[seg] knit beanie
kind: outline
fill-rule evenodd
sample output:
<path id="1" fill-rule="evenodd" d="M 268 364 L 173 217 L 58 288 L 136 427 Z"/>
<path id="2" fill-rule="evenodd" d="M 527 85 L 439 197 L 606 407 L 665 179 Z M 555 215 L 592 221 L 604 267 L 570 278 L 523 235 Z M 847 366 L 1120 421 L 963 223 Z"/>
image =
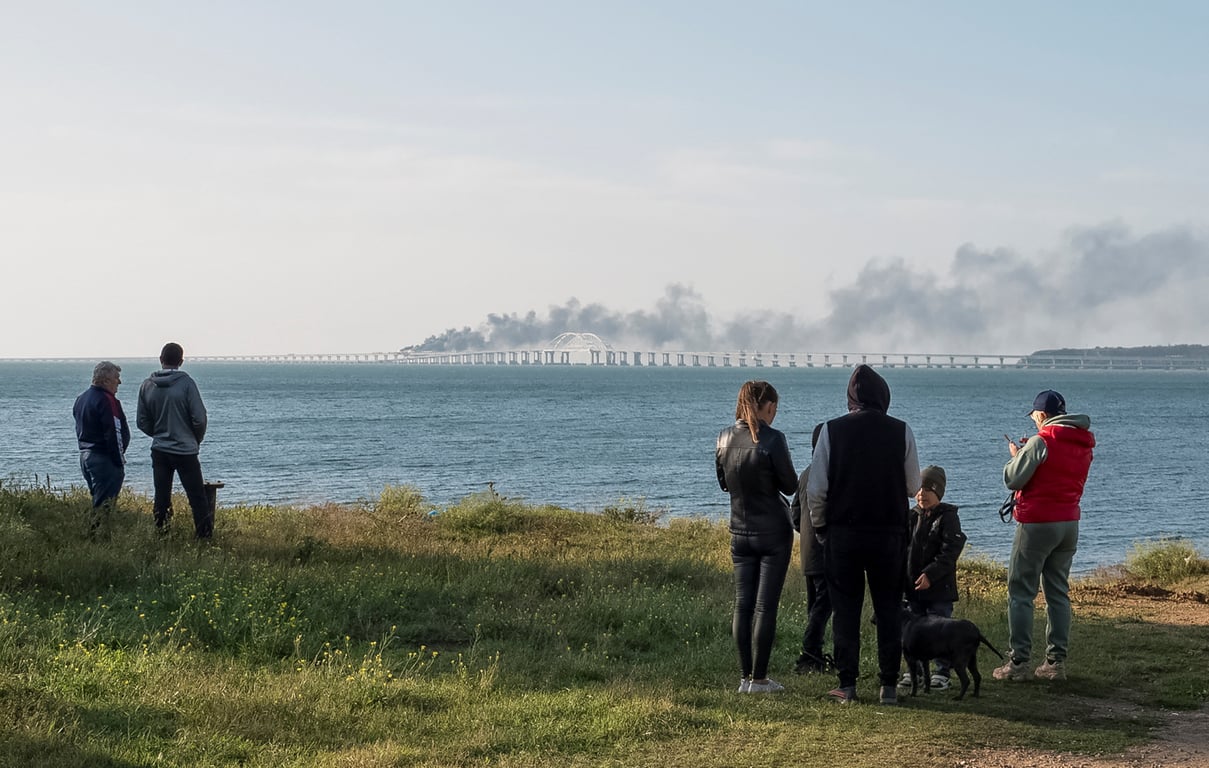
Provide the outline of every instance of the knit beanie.
<path id="1" fill-rule="evenodd" d="M 943 498 L 946 485 L 946 475 L 943 468 L 935 465 L 930 465 L 921 470 L 921 486 L 934 492 L 937 496 L 938 500 Z"/>

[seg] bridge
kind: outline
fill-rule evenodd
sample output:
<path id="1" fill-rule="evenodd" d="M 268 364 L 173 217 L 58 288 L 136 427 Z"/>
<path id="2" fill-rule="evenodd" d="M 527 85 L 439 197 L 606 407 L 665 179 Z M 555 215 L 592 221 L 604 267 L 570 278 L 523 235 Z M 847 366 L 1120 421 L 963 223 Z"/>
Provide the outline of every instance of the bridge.
<path id="1" fill-rule="evenodd" d="M 565 366 L 570 365 L 640 367 L 775 368 L 849 368 L 861 363 L 883 368 L 1050 369 L 1085 370 L 1209 370 L 1209 358 L 1177 356 L 1131 356 L 914 353 L 717 351 L 674 351 L 633 348 L 618 350 L 593 333 L 565 332 L 546 344 L 506 350 L 418 351 L 412 349 L 384 352 L 211 356 L 188 356 L 189 362 L 247 362 L 313 364 L 377 364 L 491 366 Z M 22 362 L 69 361 L 62 358 L 26 358 Z"/>
<path id="2" fill-rule="evenodd" d="M 616 349 L 594 333 L 566 332 L 555 338 L 550 344 L 539 347 L 505 350 L 403 352 L 396 362 L 411 365 L 568 365 L 658 367 L 848 368 L 861 363 L 884 368 L 971 368 L 1149 370 L 1209 370 L 1209 360 L 1180 357 L 1155 357 L 1047 356 L 1012 354 L 881 353 L 838 352 L 683 351 Z"/>
<path id="3" fill-rule="evenodd" d="M 630 350 L 588 350 L 585 354 L 566 350 L 537 348 L 537 349 L 421 353 L 403 356 L 398 363 L 410 365 L 569 365 L 651 367 L 695 367 L 848 368 L 862 363 L 885 368 L 1017 368 L 1025 358 L 1019 355 L 882 354 L 858 353 L 775 353 L 755 351 L 709 352 Z"/>

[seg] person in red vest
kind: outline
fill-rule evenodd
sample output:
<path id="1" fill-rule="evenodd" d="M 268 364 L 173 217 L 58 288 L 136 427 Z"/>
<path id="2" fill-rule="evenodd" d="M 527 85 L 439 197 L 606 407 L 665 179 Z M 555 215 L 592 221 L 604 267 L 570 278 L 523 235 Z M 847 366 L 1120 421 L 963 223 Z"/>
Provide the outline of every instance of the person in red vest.
<path id="1" fill-rule="evenodd" d="M 1008 613 L 1010 657 L 992 673 L 997 680 L 1026 681 L 1031 656 L 1035 598 L 1039 585 L 1047 601 L 1046 660 L 1032 672 L 1035 677 L 1050 680 L 1065 680 L 1071 621 L 1071 608 L 1068 592 L 1070 570 L 1077 547 L 1081 499 L 1096 444 L 1088 415 L 1067 415 L 1065 398 L 1052 389 L 1038 393 L 1029 414 L 1039 431 L 1021 446 L 1009 441 L 1011 457 L 1004 469 L 1004 484 L 1016 493 L 1013 515 L 1017 523 L 1008 569 Z"/>

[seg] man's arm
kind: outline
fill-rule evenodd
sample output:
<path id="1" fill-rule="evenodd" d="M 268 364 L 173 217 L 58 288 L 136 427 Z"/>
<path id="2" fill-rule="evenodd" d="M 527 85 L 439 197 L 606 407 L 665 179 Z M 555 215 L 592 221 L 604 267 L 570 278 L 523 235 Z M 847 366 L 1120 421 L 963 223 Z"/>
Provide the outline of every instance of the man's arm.
<path id="1" fill-rule="evenodd" d="M 1031 436 L 1024 446 L 1017 451 L 1005 466 L 1003 475 L 1005 486 L 1011 490 L 1020 490 L 1026 486 L 1038 467 L 1046 460 L 1047 450 L 1044 440 L 1038 435 Z"/>
<path id="2" fill-rule="evenodd" d="M 189 411 L 191 419 L 193 433 L 195 438 L 199 444 L 203 441 L 207 428 L 207 412 L 199 392 L 194 381 L 190 380 L 191 387 L 189 401 Z"/>
<path id="3" fill-rule="evenodd" d="M 790 505 L 791 521 L 795 531 L 801 532 L 803 513 L 803 508 L 806 504 L 807 487 L 810 473 L 809 464 L 803 471 L 799 478 L 797 490 L 793 496 Z M 810 534 L 811 526 L 807 509 L 806 520 L 807 533 Z"/>
<path id="4" fill-rule="evenodd" d="M 810 523 L 815 529 L 825 528 L 827 524 L 827 499 L 829 486 L 828 479 L 829 447 L 829 430 L 825 425 L 819 435 L 819 439 L 814 449 L 811 464 L 811 469 L 807 485 L 807 507 L 809 511 Z"/>
<path id="5" fill-rule="evenodd" d="M 131 432 L 127 418 L 119 402 L 118 408 L 121 427 L 120 444 L 120 453 L 123 457 L 129 445 L 131 440 Z"/>
<path id="6" fill-rule="evenodd" d="M 144 394 L 147 390 L 147 383 L 144 381 L 144 385 L 140 388 L 136 408 L 136 425 L 139 430 L 145 434 L 153 437 L 154 424 L 154 420 Z"/>
<path id="7" fill-rule="evenodd" d="M 904 423 L 906 447 L 904 466 L 906 481 L 906 496 L 910 498 L 915 496 L 921 487 L 921 482 L 917 446 L 910 426 Z"/>
<path id="8" fill-rule="evenodd" d="M 123 442 L 123 430 L 128 430 L 119 403 L 116 416 L 107 397 L 97 401 L 94 416 L 101 432 L 102 438 L 114 462 L 120 466 L 123 462 L 124 449 Z M 120 424 L 123 429 L 118 429 Z"/>

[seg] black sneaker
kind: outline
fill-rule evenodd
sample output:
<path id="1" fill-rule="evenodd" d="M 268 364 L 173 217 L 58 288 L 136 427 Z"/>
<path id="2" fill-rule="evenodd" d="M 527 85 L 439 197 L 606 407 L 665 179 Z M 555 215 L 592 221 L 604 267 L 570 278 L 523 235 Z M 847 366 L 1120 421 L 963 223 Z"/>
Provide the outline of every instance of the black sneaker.
<path id="1" fill-rule="evenodd" d="M 804 651 L 798 658 L 795 664 L 794 672 L 799 675 L 811 673 L 821 673 L 827 671 L 829 665 L 826 655 L 818 655 Z"/>

